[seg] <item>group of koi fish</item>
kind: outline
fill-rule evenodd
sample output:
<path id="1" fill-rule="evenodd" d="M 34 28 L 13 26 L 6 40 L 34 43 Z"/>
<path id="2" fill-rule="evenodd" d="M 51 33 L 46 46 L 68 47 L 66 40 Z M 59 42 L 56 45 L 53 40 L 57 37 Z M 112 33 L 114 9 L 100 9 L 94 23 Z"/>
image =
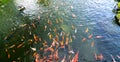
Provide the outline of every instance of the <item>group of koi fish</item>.
<path id="1" fill-rule="evenodd" d="M 34 51 L 33 55 L 31 55 L 35 58 L 35 62 L 60 62 L 58 61 L 63 62 L 78 62 L 78 57 L 79 51 L 75 53 L 71 47 L 69 43 L 70 43 L 74 40 L 73 39 L 77 38 L 75 36 L 71 36 L 71 35 L 72 34 L 68 33 L 63 32 L 65 31 L 57 32 L 58 31 L 56 27 L 54 30 L 53 28 L 53 31 L 55 35 L 51 34 L 51 32 L 47 32 L 49 33 L 47 34 L 49 39 L 49 41 L 45 41 L 41 44 L 43 44 L 43 47 L 40 48 L 40 52 L 41 51 L 45 52 L 42 54 L 38 54 L 40 53 L 36 51 L 36 48 L 31 47 L 32 51 Z M 36 42 L 40 41 L 42 40 L 38 37 L 40 36 L 34 35 L 33 35 L 35 43 Z M 50 28 L 47 28 L 47 25 L 44 26 L 44 31 L 45 31 Z M 73 25 L 70 27 L 77 32 L 75 29 L 75 26 Z M 61 51 L 65 53 L 63 55 L 65 56 L 60 56 L 63 54 L 58 53 Z M 48 25 L 51 25 L 52 23 L 52 21 L 51 23 L 49 19 L 48 21 Z M 58 20 L 55 22 L 58 23 Z M 50 42 L 49 44 L 47 43 Z"/>
<path id="2" fill-rule="evenodd" d="M 50 29 L 50 27 L 52 27 L 51 25 L 53 24 L 52 21 L 49 20 L 47 21 L 48 25 L 44 25 L 43 27 L 45 32 L 46 30 L 47 32 L 47 29 L 53 30 L 53 32 L 57 34 L 53 35 L 51 34 L 53 33 L 49 32 L 46 34 L 44 35 L 47 35 L 49 39 L 49 41 L 44 40 L 42 40 L 39 36 L 40 35 L 34 34 L 31 33 L 33 32 L 29 32 L 30 35 L 33 35 L 33 39 L 29 39 L 28 41 L 31 45 L 32 42 L 36 44 L 40 42 L 41 43 L 42 43 L 43 47 L 41 47 L 40 46 L 39 51 L 43 51 L 43 54 L 39 54 L 41 53 L 37 52 L 37 48 L 35 47 L 30 47 L 30 48 L 33 52 L 32 56 L 35 60 L 33 61 L 38 62 L 80 62 L 79 59 L 79 55 L 80 51 L 74 52 L 72 48 L 71 47 L 70 42 L 71 44 L 74 38 L 75 41 L 76 37 L 76 36 L 71 34 L 69 31 L 69 33 L 65 33 L 64 31 L 59 32 L 58 34 L 57 29 L 58 28 Z M 100 60 L 101 62 L 104 58 L 102 54 L 98 55 L 99 54 L 94 53 L 95 60 Z M 9 48 L 4 50 L 6 51 L 7 53 L 8 51 L 8 49 L 16 47 L 16 45 L 18 49 L 19 48 L 23 46 L 24 42 L 22 43 L 21 43 L 18 45 L 13 44 L 12 46 L 9 46 Z M 72 30 L 74 30 L 74 33 L 77 33 L 77 28 L 73 25 L 71 25 Z M 31 23 L 31 26 L 34 28 L 38 28 L 35 26 L 38 26 L 34 23 L 35 22 Z M 25 27 L 29 24 L 21 24 L 23 25 L 19 25 L 19 27 Z M 95 41 L 91 42 L 91 47 L 94 47 L 95 43 L 93 42 Z M 63 20 L 56 20 L 56 23 L 63 22 Z M 71 14 L 73 18 L 76 18 L 77 16 L 75 14 Z M 90 28 L 86 28 L 85 31 L 85 33 L 88 33 L 89 29 Z M 93 36 L 93 34 L 91 34 L 87 37 L 91 39 Z M 88 39 L 86 38 L 84 38 L 80 41 L 84 42 Z M 61 51 L 60 51 L 61 49 L 62 51 L 62 52 L 66 52 L 63 55 L 64 56 L 60 56 L 63 54 L 58 53 L 61 52 Z M 114 62 L 116 62 L 113 56 L 111 54 L 111 57 L 113 61 Z M 99 35 L 94 38 L 101 38 L 104 36 L 99 36 Z M 11 58 L 11 55 L 8 53 L 8 58 Z M 31 51 L 27 51 L 26 54 L 27 54 Z M 38 16 L 38 19 L 40 19 L 40 16 Z M 117 55 L 118 58 L 120 58 L 120 56 Z M 17 51 L 13 50 L 14 53 Z M 3 38 L 6 39 L 7 39 L 7 37 Z M 73 8 L 72 5 L 71 8 Z M 25 36 L 21 37 L 24 38 L 24 37 Z M 81 24 L 80 26 L 82 26 Z M 41 41 L 45 41 L 43 42 Z M 14 60 L 13 62 L 15 62 Z M 49 29 L 48 27 L 49 26 Z M 49 45 L 48 43 L 49 42 Z"/>

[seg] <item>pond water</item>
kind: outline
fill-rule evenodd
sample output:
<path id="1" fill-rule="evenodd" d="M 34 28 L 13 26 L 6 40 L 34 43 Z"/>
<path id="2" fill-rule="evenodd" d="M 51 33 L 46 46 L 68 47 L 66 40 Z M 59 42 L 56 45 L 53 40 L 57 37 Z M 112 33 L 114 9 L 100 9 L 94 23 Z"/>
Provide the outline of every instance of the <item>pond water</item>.
<path id="1" fill-rule="evenodd" d="M 120 53 L 119 47 L 120 49 L 120 41 L 119 43 L 120 37 L 120 27 L 116 24 L 113 22 L 115 14 L 112 11 L 116 3 L 114 0 L 64 0 L 66 1 L 62 0 L 61 1 L 57 0 L 46 1 L 46 0 L 41 3 L 40 0 L 15 0 L 10 4 L 9 2 L 5 7 L 6 9 L 3 8 L 3 12 L 1 9 L 2 14 L 1 12 L 0 18 L 2 18 L 0 21 L 0 32 L 1 36 L 3 36 L 0 40 L 4 41 L 3 40 L 6 35 L 11 36 L 10 39 L 6 40 L 5 43 L 10 43 L 11 41 L 11 45 L 17 43 L 16 41 L 20 41 L 22 39 L 18 39 L 22 36 L 25 36 L 26 39 L 32 38 L 32 36 L 28 36 L 27 34 L 31 33 L 36 34 L 41 37 L 49 43 L 51 43 L 47 36 L 49 32 L 49 30 L 51 34 L 52 32 L 54 37 L 55 34 L 50 30 L 52 29 L 57 28 L 59 32 L 59 28 L 62 28 L 65 33 L 66 33 L 70 32 L 70 34 L 73 38 L 72 44 L 71 42 L 70 45 L 74 52 L 80 51 L 79 52 L 79 62 L 100 62 L 95 60 L 94 55 L 96 52 L 98 55 L 102 53 L 104 58 L 102 62 L 112 62 L 111 54 L 113 56 L 117 62 L 119 62 L 120 60 L 117 56 L 118 55 L 119 56 L 120 55 L 119 51 Z M 29 50 L 29 47 L 35 47 L 38 49 L 42 45 L 40 44 L 32 44 L 34 45 L 29 45 L 25 47 L 28 49 L 23 48 L 24 49 L 20 49 L 21 50 L 23 51 L 25 49 L 25 51 Z M 29 27 L 29 24 L 33 26 L 33 28 L 26 27 L 29 29 L 19 27 L 22 26 L 27 23 Z M 17 6 L 21 6 L 25 7 L 25 11 L 21 12 L 16 9 L 20 8 Z M 56 20 L 61 18 L 65 21 L 63 22 L 59 23 L 61 24 L 56 24 Z M 53 23 L 52 27 L 47 24 L 48 20 L 52 20 Z M 34 23 L 35 22 L 32 20 L 38 20 L 35 23 L 37 26 L 38 27 L 34 29 L 34 27 L 32 23 Z M 44 26 L 46 26 L 51 29 L 47 29 L 45 33 L 44 30 Z M 75 31 L 71 29 L 72 24 L 73 25 L 75 26 Z M 11 35 L 11 30 L 16 33 L 13 35 L 12 37 Z M 64 54 L 62 51 L 61 51 L 60 52 L 62 58 Z M 9 9 L 15 13 L 10 13 L 7 9 Z M 91 43 L 92 45 L 94 42 L 94 47 L 91 47 Z M 16 54 L 19 56 L 18 51 L 19 51 L 19 48 Z M 24 60 L 29 59 L 26 56 Z M 23 56 L 27 54 L 22 54 L 24 55 L 20 55 L 21 56 L 25 57 Z M 3 14 L 5 15 L 6 13 L 6 17 L 3 16 Z M 11 14 L 10 16 L 8 13 L 8 12 Z M 12 41 L 12 40 L 14 40 L 13 44 Z M 17 38 L 15 41 L 15 37 Z M 6 23 L 7 25 L 7 26 L 5 25 Z M 22 42 L 17 42 L 20 43 Z M 3 47 L 2 45 L 1 48 Z M 7 48 L 6 46 L 5 49 Z M 36 51 L 39 52 L 38 50 Z M 0 57 L 1 59 L 1 55 Z"/>

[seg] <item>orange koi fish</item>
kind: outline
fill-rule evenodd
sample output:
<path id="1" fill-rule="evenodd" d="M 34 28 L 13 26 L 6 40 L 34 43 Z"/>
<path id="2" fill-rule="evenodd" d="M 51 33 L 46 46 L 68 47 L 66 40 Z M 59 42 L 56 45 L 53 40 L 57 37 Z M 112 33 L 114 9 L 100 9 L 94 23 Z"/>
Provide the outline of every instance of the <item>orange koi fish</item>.
<path id="1" fill-rule="evenodd" d="M 64 36 L 62 36 L 62 41 L 64 41 Z"/>
<path id="2" fill-rule="evenodd" d="M 55 60 L 58 60 L 59 58 L 58 54 L 58 50 L 56 50 L 53 56 Z"/>
<path id="3" fill-rule="evenodd" d="M 8 54 L 8 58 L 10 58 L 11 57 L 9 52 Z"/>
<path id="4" fill-rule="evenodd" d="M 68 45 L 69 39 L 67 35 L 66 39 L 66 43 L 64 44 Z"/>
<path id="5" fill-rule="evenodd" d="M 39 39 L 39 37 L 38 36 L 34 34 L 33 36 L 35 41 L 38 41 Z"/>
<path id="6" fill-rule="evenodd" d="M 94 43 L 95 45 L 94 41 L 92 41 L 91 46 L 92 47 L 94 47 Z"/>
<path id="7" fill-rule="evenodd" d="M 82 42 L 86 41 L 86 38 L 84 38 L 83 37 Z"/>
<path id="8" fill-rule="evenodd" d="M 59 39 L 59 36 L 57 34 L 55 39 L 58 43 Z"/>
<path id="9" fill-rule="evenodd" d="M 78 59 L 79 51 L 78 51 L 73 58 L 71 62 L 78 62 Z"/>
<path id="10" fill-rule="evenodd" d="M 8 48 L 14 48 L 16 45 L 14 43 L 13 45 Z"/>
<path id="11" fill-rule="evenodd" d="M 91 34 L 87 37 L 91 39 L 93 35 Z"/>
<path id="12" fill-rule="evenodd" d="M 16 47 L 19 48 L 22 46 L 23 46 L 24 43 L 23 42 Z"/>
<path id="13" fill-rule="evenodd" d="M 65 48 L 64 43 L 64 41 L 61 41 L 60 44 L 60 48 Z"/>
<path id="14" fill-rule="evenodd" d="M 32 27 L 35 28 L 36 28 L 36 25 L 33 23 L 31 23 Z"/>
<path id="15" fill-rule="evenodd" d="M 15 50 L 12 50 L 13 53 L 15 53 Z"/>

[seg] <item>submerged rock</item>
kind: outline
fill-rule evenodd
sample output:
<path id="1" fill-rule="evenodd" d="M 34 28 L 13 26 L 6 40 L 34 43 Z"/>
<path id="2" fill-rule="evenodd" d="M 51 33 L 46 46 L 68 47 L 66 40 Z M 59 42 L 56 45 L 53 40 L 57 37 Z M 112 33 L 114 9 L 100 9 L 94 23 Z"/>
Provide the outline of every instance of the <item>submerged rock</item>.
<path id="1" fill-rule="evenodd" d="M 115 16 L 115 24 L 116 22 L 119 26 L 120 24 L 120 16 L 117 16 L 118 14 Z M 120 14 L 119 13 L 119 15 L 120 15 Z"/>

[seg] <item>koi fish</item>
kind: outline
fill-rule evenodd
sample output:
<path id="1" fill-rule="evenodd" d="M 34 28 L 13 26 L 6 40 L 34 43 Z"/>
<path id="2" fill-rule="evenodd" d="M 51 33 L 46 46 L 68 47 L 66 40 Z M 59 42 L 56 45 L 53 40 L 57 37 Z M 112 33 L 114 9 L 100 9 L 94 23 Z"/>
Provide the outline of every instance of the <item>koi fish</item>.
<path id="1" fill-rule="evenodd" d="M 22 46 L 23 46 L 24 43 L 23 42 L 16 47 L 19 48 Z"/>
<path id="2" fill-rule="evenodd" d="M 75 29 L 75 33 L 77 33 L 77 29 Z"/>
<path id="3" fill-rule="evenodd" d="M 113 56 L 114 55 L 110 55 L 113 61 L 113 62 L 117 62 Z"/>
<path id="4" fill-rule="evenodd" d="M 56 23 L 59 23 L 58 19 L 56 19 Z"/>
<path id="5" fill-rule="evenodd" d="M 32 55 L 34 58 L 37 54 L 37 52 L 34 52 Z"/>
<path id="6" fill-rule="evenodd" d="M 64 41 L 61 41 L 60 44 L 60 48 L 65 48 L 64 43 Z"/>
<path id="7" fill-rule="evenodd" d="M 24 27 L 28 25 L 26 24 L 23 24 L 19 25 L 19 27 Z"/>
<path id="8" fill-rule="evenodd" d="M 14 54 L 15 51 L 16 50 L 12 50 Z"/>
<path id="9" fill-rule="evenodd" d="M 76 36 L 75 35 L 72 36 L 74 40 L 75 38 L 76 40 Z"/>
<path id="10" fill-rule="evenodd" d="M 57 34 L 55 40 L 58 41 L 59 41 L 59 36 Z"/>
<path id="11" fill-rule="evenodd" d="M 39 39 L 39 37 L 38 36 L 34 34 L 33 36 L 35 41 L 38 41 Z"/>
<path id="12" fill-rule="evenodd" d="M 56 50 L 53 56 L 55 60 L 58 60 L 59 58 L 58 54 L 58 50 Z"/>
<path id="13" fill-rule="evenodd" d="M 76 53 L 72 50 L 71 50 L 67 53 L 72 54 Z"/>
<path id="14" fill-rule="evenodd" d="M 49 39 L 52 39 L 52 34 L 49 34 Z"/>
<path id="15" fill-rule="evenodd" d="M 40 19 L 40 16 L 36 17 L 39 19 Z"/>
<path id="16" fill-rule="evenodd" d="M 36 51 L 36 48 L 30 47 L 33 51 Z"/>
<path id="17" fill-rule="evenodd" d="M 115 55 L 119 58 L 120 60 L 120 56 L 119 55 Z"/>
<path id="18" fill-rule="evenodd" d="M 95 54 L 95 59 L 98 60 L 103 60 L 103 55 L 102 54 L 98 55 L 95 53 L 94 56 Z"/>
<path id="19" fill-rule="evenodd" d="M 55 28 L 52 30 L 55 32 L 57 32 L 57 29 Z"/>
<path id="20" fill-rule="evenodd" d="M 76 26 L 72 25 L 72 29 L 75 29 L 75 27 Z"/>
<path id="21" fill-rule="evenodd" d="M 63 22 L 63 19 L 61 18 L 58 19 L 60 20 L 58 21 Z"/>
<path id="22" fill-rule="evenodd" d="M 102 38 L 104 36 L 96 36 L 96 38 Z"/>
<path id="23" fill-rule="evenodd" d="M 52 25 L 52 23 L 49 19 L 47 23 L 50 25 Z"/>
<path id="24" fill-rule="evenodd" d="M 5 52 L 8 52 L 8 49 L 5 49 Z"/>
<path id="25" fill-rule="evenodd" d="M 76 18 L 76 15 L 74 14 L 71 15 L 73 16 L 71 17 Z"/>
<path id="26" fill-rule="evenodd" d="M 70 42 L 72 42 L 72 37 L 70 35 Z"/>
<path id="27" fill-rule="evenodd" d="M 85 31 L 87 34 L 89 30 L 87 27 Z"/>
<path id="28" fill-rule="evenodd" d="M 85 38 L 83 38 L 82 41 L 83 42 L 87 39 Z"/>
<path id="29" fill-rule="evenodd" d="M 47 27 L 47 25 L 44 26 L 44 31 L 46 31 Z"/>
<path id="30" fill-rule="evenodd" d="M 71 9 L 73 9 L 73 6 L 70 6 Z"/>
<path id="31" fill-rule="evenodd" d="M 68 45 L 69 39 L 70 38 L 66 37 L 66 43 L 64 44 Z"/>
<path id="32" fill-rule="evenodd" d="M 92 41 L 91 46 L 92 47 L 94 47 L 94 43 L 95 45 L 94 41 Z"/>
<path id="33" fill-rule="evenodd" d="M 91 39 L 93 35 L 91 34 L 87 37 Z"/>
<path id="34" fill-rule="evenodd" d="M 8 48 L 14 48 L 16 45 L 14 43 L 13 45 Z"/>
<path id="35" fill-rule="evenodd" d="M 73 58 L 71 62 L 78 62 L 78 59 L 79 51 L 78 51 Z"/>
<path id="36" fill-rule="evenodd" d="M 62 41 L 64 41 L 64 36 L 62 36 Z"/>
<path id="37" fill-rule="evenodd" d="M 31 23 L 32 27 L 35 28 L 36 28 L 36 25 L 33 23 Z"/>
<path id="38" fill-rule="evenodd" d="M 8 54 L 8 58 L 12 57 L 11 56 L 9 52 Z"/>
<path id="39" fill-rule="evenodd" d="M 61 61 L 61 62 L 65 62 L 66 56 L 64 56 L 64 57 Z"/>

